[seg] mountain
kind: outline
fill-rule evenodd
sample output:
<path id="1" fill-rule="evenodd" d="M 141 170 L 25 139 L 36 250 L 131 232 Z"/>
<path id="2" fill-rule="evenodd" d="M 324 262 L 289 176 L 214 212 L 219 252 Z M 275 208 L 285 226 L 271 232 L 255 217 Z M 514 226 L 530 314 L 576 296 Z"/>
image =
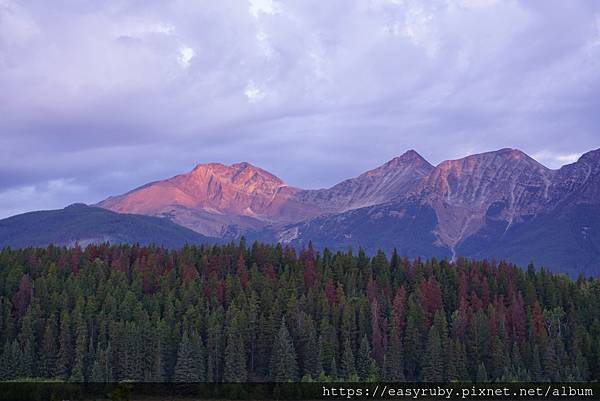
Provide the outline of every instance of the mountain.
<path id="1" fill-rule="evenodd" d="M 228 166 L 218 163 L 198 164 L 191 172 L 179 175 L 163 181 L 157 181 L 140 187 L 120 196 L 112 197 L 100 202 L 97 206 L 121 213 L 132 213 L 166 217 L 179 224 L 206 235 L 226 237 L 231 236 L 235 237 L 241 232 L 262 227 L 266 224 L 274 222 L 292 222 L 317 214 L 316 208 L 299 204 L 292 196 L 301 190 L 287 185 L 280 179 L 264 170 L 247 163 L 239 163 Z"/>
<path id="2" fill-rule="evenodd" d="M 15 248 L 34 246 L 45 246 L 49 244 L 72 246 L 77 242 L 81 245 L 104 242 L 117 243 L 139 243 L 143 245 L 153 244 L 165 246 L 171 248 L 177 248 L 187 244 L 214 243 L 222 242 L 215 238 L 209 238 L 193 231 L 175 224 L 167 219 L 138 215 L 116 213 L 100 208 L 87 206 L 83 204 L 75 204 L 59 210 L 40 211 L 25 213 L 0 220 L 0 248 L 7 246 Z"/>
<path id="3" fill-rule="evenodd" d="M 298 246 L 306 245 L 309 241 L 338 250 L 361 246 L 370 253 L 397 248 L 400 254 L 408 256 L 430 256 L 454 258 L 460 256 L 507 259 L 525 266 L 530 262 L 573 275 L 581 273 L 588 275 L 600 275 L 600 149 L 583 155 L 577 162 L 555 170 L 548 169 L 524 153 L 514 149 L 502 149 L 454 160 L 444 161 L 434 168 L 413 187 L 389 201 L 340 213 L 332 213 L 264 233 L 262 238 L 282 241 Z"/>
<path id="4" fill-rule="evenodd" d="M 225 237 L 234 237 L 261 229 L 269 225 L 280 226 L 309 219 L 327 213 L 335 213 L 384 202 L 411 189 L 434 168 L 414 151 L 409 151 L 380 167 L 327 189 L 305 190 L 289 186 L 280 179 L 264 170 L 247 163 L 239 163 L 228 166 L 219 163 L 199 164 L 191 172 L 145 185 L 123 195 L 111 197 L 96 205 L 120 213 L 132 213 L 166 217 L 179 224 L 206 235 Z"/>
<path id="5" fill-rule="evenodd" d="M 439 243 L 448 247 L 454 256 L 456 247 L 465 239 L 477 232 L 484 226 L 488 212 L 492 208 L 496 217 L 507 222 L 507 226 L 523 221 L 524 216 L 534 214 L 541 209 L 548 199 L 553 172 L 520 151 L 512 149 L 502 149 L 498 151 L 468 156 L 462 159 L 445 161 L 438 165 L 421 184 L 420 193 L 420 201 L 434 209 L 438 220 L 435 234 Z"/>
<path id="6" fill-rule="evenodd" d="M 353 209 L 384 203 L 393 199 L 399 195 L 409 193 L 414 190 L 420 181 L 435 168 L 430 164 L 414 150 L 410 150 L 402 155 L 393 159 L 381 166 L 366 172 L 355 178 L 346 180 L 328 189 L 298 191 L 293 198 L 302 204 L 316 205 L 322 212 L 342 212 Z"/>
<path id="7" fill-rule="evenodd" d="M 532 261 L 553 269 L 572 273 L 582 272 L 600 274 L 600 213 L 600 150 L 588 152 L 576 162 L 555 170 L 549 169 L 519 150 L 507 148 L 445 161 L 434 167 L 412 149 L 381 166 L 326 189 L 306 190 L 286 185 L 281 179 L 246 162 L 228 166 L 216 163 L 198 165 L 191 172 L 148 184 L 125 194 L 101 201 L 98 206 L 120 213 L 135 213 L 164 217 L 203 234 L 224 238 L 246 237 L 303 246 L 312 241 L 316 246 L 337 249 L 364 247 L 368 252 L 397 248 L 400 254 L 408 256 L 430 256 L 454 258 L 458 256 L 505 258 L 524 265 Z"/>

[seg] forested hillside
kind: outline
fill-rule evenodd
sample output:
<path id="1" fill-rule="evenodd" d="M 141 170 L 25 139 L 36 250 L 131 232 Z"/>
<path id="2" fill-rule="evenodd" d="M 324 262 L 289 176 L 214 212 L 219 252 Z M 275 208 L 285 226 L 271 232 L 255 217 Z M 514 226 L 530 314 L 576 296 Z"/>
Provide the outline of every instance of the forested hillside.
<path id="1" fill-rule="evenodd" d="M 187 247 L 174 251 L 154 247 L 91 245 L 86 248 L 34 248 L 0 251 L 0 378 L 4 380 L 24 378 L 54 378 L 72 381 L 251 381 L 326 380 L 449 381 L 600 380 L 600 282 L 596 279 L 573 281 L 565 276 L 488 261 L 405 260 L 393 254 L 389 259 L 382 253 L 369 257 L 363 253 L 318 253 L 309 248 L 302 251 L 256 243 L 248 248 L 243 240 L 238 244 L 209 247 Z"/>

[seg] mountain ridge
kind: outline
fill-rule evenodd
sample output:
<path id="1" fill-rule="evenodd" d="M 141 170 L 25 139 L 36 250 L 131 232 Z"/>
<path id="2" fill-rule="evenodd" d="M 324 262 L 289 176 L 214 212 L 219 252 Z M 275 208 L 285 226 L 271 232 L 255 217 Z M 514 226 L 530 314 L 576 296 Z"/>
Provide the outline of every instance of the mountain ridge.
<path id="1" fill-rule="evenodd" d="M 51 244 L 65 246 L 82 245 L 107 242 L 149 245 L 150 244 L 161 245 L 170 248 L 177 248 L 186 244 L 201 243 L 221 243 L 220 239 L 207 237 L 167 220 L 149 216 L 116 213 L 102 208 L 88 206 L 77 202 L 62 209 L 28 212 L 0 220 L 0 248 L 7 246 L 13 247 L 44 246 Z"/>
<path id="2" fill-rule="evenodd" d="M 189 172 L 149 183 L 124 194 L 107 198 L 94 206 L 116 212 L 162 217 L 205 236 L 229 240 L 241 237 L 281 242 L 294 246 L 306 246 L 311 239 L 315 246 L 342 250 L 348 246 L 361 247 L 370 252 L 396 248 L 404 256 L 430 256 L 454 258 L 460 256 L 515 258 L 519 261 L 542 261 L 551 268 L 566 271 L 600 272 L 600 226 L 595 214 L 600 214 L 600 149 L 585 152 L 576 162 L 552 170 L 518 149 L 505 148 L 444 161 L 434 166 L 412 149 L 377 167 L 327 188 L 305 189 L 290 186 L 274 174 L 246 162 L 230 164 L 212 163 L 198 164 Z M 568 259 L 570 255 L 578 254 L 582 257 Z"/>

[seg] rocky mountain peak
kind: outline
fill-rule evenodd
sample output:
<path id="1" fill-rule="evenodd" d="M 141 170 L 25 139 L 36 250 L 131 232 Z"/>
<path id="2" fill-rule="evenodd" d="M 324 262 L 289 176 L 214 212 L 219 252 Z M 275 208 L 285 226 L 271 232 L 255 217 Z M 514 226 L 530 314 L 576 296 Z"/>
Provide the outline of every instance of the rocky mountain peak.
<path id="1" fill-rule="evenodd" d="M 389 172 L 391 170 L 414 168 L 421 170 L 433 170 L 433 166 L 418 153 L 411 149 L 401 155 L 394 158 L 381 166 L 367 172 L 363 175 L 376 175 Z"/>

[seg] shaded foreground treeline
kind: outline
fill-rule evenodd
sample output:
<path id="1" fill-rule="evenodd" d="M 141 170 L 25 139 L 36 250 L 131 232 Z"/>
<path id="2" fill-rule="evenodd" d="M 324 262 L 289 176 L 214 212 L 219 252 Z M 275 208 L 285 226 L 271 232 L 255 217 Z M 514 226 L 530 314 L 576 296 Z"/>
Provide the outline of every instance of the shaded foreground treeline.
<path id="1" fill-rule="evenodd" d="M 484 261 L 410 261 L 393 254 L 389 260 L 382 252 L 369 259 L 364 253 L 315 253 L 311 247 L 297 254 L 293 249 L 255 243 L 249 249 L 243 240 L 238 244 L 209 247 L 188 247 L 175 251 L 153 247 L 94 245 L 84 248 L 36 248 L 0 251 L 0 380 L 34 377 L 79 381 L 245 381 L 332 380 L 439 381 L 466 380 L 487 381 L 600 380 L 600 280 L 573 280 L 565 276 Z"/>

